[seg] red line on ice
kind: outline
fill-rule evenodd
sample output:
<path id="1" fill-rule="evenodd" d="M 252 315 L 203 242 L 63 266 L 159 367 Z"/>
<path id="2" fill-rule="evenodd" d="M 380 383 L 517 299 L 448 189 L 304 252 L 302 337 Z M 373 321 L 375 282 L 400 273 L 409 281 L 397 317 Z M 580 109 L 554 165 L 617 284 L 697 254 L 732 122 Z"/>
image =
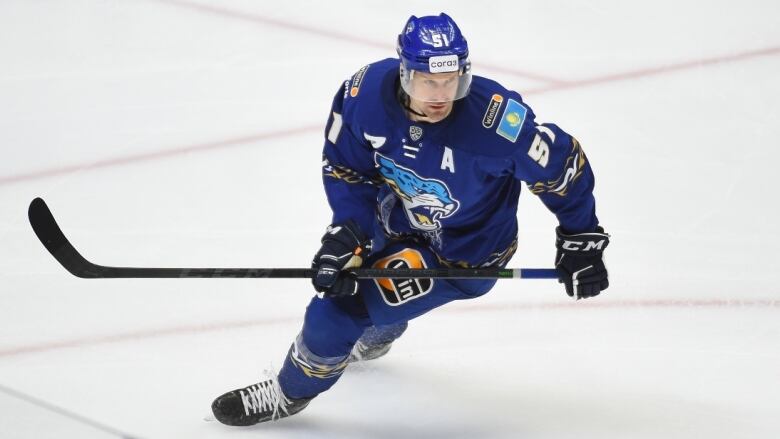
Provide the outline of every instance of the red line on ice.
<path id="1" fill-rule="evenodd" d="M 296 318 L 291 317 L 245 321 L 240 321 L 168 328 L 144 330 L 119 334 L 72 339 L 56 340 L 44 343 L 0 349 L 0 358 L 16 356 L 25 354 L 40 353 L 60 349 L 73 348 L 140 340 L 179 335 L 188 335 L 234 329 L 240 329 L 281 324 L 294 323 L 302 321 L 303 316 Z"/>
<path id="2" fill-rule="evenodd" d="M 780 46 L 755 50 L 687 61 L 678 63 L 640 69 L 571 81 L 529 89 L 525 91 L 524 95 L 530 95 L 575 88 L 582 88 L 588 86 L 622 81 L 644 77 L 653 76 L 708 66 L 780 54 Z"/>
<path id="3" fill-rule="evenodd" d="M 165 158 L 193 152 L 201 152 L 263 140 L 300 134 L 305 132 L 323 129 L 320 125 L 269 132 L 249 136 L 126 156 L 86 163 L 53 168 L 6 176 L 0 176 L 0 186 L 29 180 L 33 180 L 88 170 Z M 758 57 L 780 54 L 780 47 L 775 46 L 767 48 L 720 56 L 694 60 L 678 63 L 629 71 L 572 81 L 564 81 L 525 72 L 493 66 L 494 70 L 526 77 L 531 79 L 549 82 L 549 85 L 524 90 L 526 96 L 607 83 L 622 81 L 729 62 L 741 61 Z M 272 18 L 181 0 L 155 0 L 162 3 L 179 6 L 233 18 L 251 21 L 354 43 L 387 49 L 388 44 L 378 42 L 335 31 L 311 27 Z"/>
<path id="4" fill-rule="evenodd" d="M 192 152 L 201 152 L 231 146 L 236 146 L 246 143 L 301 134 L 305 132 L 323 129 L 321 125 L 311 126 L 270 132 L 202 144 L 181 147 L 142 154 L 121 157 L 88 163 L 66 166 L 58 168 L 47 169 L 9 176 L 0 176 L 0 186 L 28 180 L 33 180 L 80 171 L 170 157 Z M 526 90 L 523 94 L 527 96 L 606 83 L 615 82 L 663 74 L 729 62 L 735 62 L 765 56 L 776 55 L 780 53 L 780 46 L 727 55 L 696 60 L 656 67 L 652 67 L 586 79 L 560 83 L 533 89 Z M 181 3 L 177 0 L 156 0 L 160 1 Z"/>
<path id="5" fill-rule="evenodd" d="M 235 19 L 274 26 L 295 31 L 348 42 L 349 43 L 378 48 L 389 53 L 396 53 L 391 39 L 382 42 L 332 30 L 303 25 L 266 16 L 183 0 L 155 0 L 158 2 L 178 6 Z M 563 83 L 564 81 L 544 75 L 516 69 L 480 63 L 480 67 L 502 73 L 509 74 L 537 81 L 546 82 L 554 84 Z"/>
<path id="6" fill-rule="evenodd" d="M 663 299 L 659 300 L 604 300 L 503 304 L 481 304 L 477 303 L 461 308 L 443 308 L 435 312 L 453 313 L 494 312 L 526 310 L 542 310 L 627 309 L 635 308 L 648 309 L 652 308 L 697 309 L 708 308 L 713 309 L 780 308 L 780 300 L 770 299 Z M 0 358 L 12 357 L 37 353 L 44 353 L 56 350 L 152 339 L 169 336 L 190 335 L 236 329 L 243 329 L 283 324 L 299 324 L 304 319 L 302 315 L 298 317 L 286 317 L 258 320 L 228 322 L 147 330 L 109 335 L 63 340 L 56 340 L 48 342 L 0 349 Z"/>
<path id="7" fill-rule="evenodd" d="M 90 162 L 40 170 L 21 174 L 6 176 L 0 176 L 0 186 L 28 180 L 34 180 L 82 171 L 155 160 L 190 153 L 208 151 L 230 147 L 240 146 L 245 144 L 259 141 L 292 136 L 323 129 L 322 125 L 316 125 L 268 132 L 217 141 L 143 153 Z"/>

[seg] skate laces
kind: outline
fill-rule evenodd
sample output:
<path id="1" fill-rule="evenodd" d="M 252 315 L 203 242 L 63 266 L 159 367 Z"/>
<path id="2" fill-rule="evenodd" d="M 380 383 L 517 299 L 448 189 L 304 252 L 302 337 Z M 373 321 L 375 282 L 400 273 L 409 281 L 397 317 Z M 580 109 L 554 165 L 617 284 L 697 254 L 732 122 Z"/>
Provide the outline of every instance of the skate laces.
<path id="1" fill-rule="evenodd" d="M 280 418 L 283 411 L 285 415 L 289 415 L 287 407 L 291 402 L 284 394 L 276 377 L 276 374 L 272 374 L 267 371 L 265 372 L 269 379 L 248 387 L 239 391 L 243 405 L 245 413 L 248 416 L 265 412 L 272 412 L 271 420 L 276 420 Z"/>

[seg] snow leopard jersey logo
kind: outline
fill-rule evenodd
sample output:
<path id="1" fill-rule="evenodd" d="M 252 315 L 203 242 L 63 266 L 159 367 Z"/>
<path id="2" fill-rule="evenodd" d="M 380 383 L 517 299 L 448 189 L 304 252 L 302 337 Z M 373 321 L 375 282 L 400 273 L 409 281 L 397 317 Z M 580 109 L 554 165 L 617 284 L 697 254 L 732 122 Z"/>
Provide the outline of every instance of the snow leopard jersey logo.
<path id="1" fill-rule="evenodd" d="M 450 190 L 444 182 L 434 179 L 421 177 L 411 170 L 398 165 L 394 161 L 375 152 L 375 160 L 382 178 L 394 191 L 401 199 L 408 219 L 413 228 L 425 231 L 438 231 L 442 226 L 439 220 L 453 215 L 459 208 L 459 201 L 452 198 Z"/>

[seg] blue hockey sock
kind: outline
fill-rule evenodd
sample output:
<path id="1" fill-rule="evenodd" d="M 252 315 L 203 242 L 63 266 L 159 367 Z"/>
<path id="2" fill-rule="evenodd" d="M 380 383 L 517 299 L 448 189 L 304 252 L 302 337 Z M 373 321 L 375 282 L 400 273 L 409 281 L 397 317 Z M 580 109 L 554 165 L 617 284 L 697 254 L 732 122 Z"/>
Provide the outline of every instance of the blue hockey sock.
<path id="1" fill-rule="evenodd" d="M 349 354 L 357 341 L 371 323 L 366 315 L 353 315 L 329 299 L 322 299 L 314 297 L 308 306 L 302 330 L 291 347 L 283 366 L 279 373 L 279 384 L 287 397 L 296 399 L 314 396 L 330 388 L 340 377 L 347 365 Z"/>

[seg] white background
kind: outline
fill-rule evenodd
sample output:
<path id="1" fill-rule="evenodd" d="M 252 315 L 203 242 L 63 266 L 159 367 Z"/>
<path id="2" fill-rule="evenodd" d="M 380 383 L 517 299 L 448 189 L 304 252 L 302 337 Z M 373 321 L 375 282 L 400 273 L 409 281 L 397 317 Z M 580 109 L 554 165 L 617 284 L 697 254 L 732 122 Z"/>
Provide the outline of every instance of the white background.
<path id="1" fill-rule="evenodd" d="M 282 2 L 179 0 L 0 1 L 0 425 L 0 437 L 100 437 L 104 432 L 19 399 L 19 392 L 138 438 L 269 438 L 686 438 L 766 438 L 780 436 L 780 315 L 777 151 L 780 146 L 780 6 L 774 1 L 538 2 Z M 71 241 L 90 259 L 104 265 L 306 267 L 331 216 L 319 181 L 322 135 L 332 96 L 347 77 L 366 63 L 394 55 L 394 40 L 408 16 L 442 12 L 454 17 L 469 40 L 475 74 L 491 77 L 520 92 L 541 121 L 555 122 L 580 140 L 596 173 L 597 214 L 613 238 L 607 254 L 611 286 L 601 297 L 574 303 L 555 281 L 504 281 L 480 300 L 448 305 L 412 322 L 407 333 L 381 361 L 351 366 L 339 383 L 300 414 L 281 422 L 239 430 L 203 420 L 215 395 L 261 380 L 263 369 L 279 368 L 313 291 L 305 280 L 82 280 L 68 275 L 42 247 L 27 224 L 26 207 L 35 196 L 45 197 Z M 520 198 L 520 249 L 510 266 L 552 266 L 555 218 L 528 192 Z"/>

